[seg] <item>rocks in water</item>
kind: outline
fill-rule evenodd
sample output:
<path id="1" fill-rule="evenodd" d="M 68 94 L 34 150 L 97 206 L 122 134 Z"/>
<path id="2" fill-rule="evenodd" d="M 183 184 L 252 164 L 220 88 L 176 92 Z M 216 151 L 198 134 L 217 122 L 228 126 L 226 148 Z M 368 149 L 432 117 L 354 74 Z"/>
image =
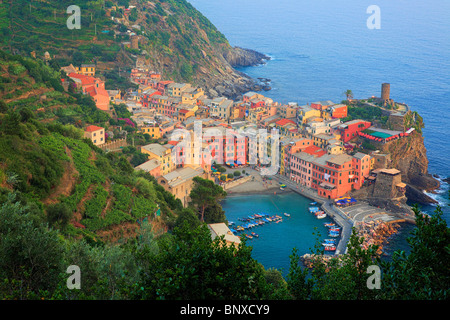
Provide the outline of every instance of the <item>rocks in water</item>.
<path id="1" fill-rule="evenodd" d="M 405 194 L 409 201 L 424 204 L 437 204 L 438 202 L 416 188 L 408 184 L 406 188 L 406 192 Z"/>
<path id="2" fill-rule="evenodd" d="M 234 67 L 243 67 L 254 66 L 266 63 L 266 61 L 270 60 L 270 57 L 264 54 L 258 52 L 254 50 L 239 47 L 235 47 L 230 50 L 224 52 L 223 56 L 230 65 Z"/>

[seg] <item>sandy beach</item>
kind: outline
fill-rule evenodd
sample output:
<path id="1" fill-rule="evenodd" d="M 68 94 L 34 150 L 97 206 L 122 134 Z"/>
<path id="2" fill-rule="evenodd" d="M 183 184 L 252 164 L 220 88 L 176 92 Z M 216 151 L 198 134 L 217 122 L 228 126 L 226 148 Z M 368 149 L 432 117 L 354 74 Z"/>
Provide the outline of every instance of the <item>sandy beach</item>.
<path id="1" fill-rule="evenodd" d="M 239 185 L 228 189 L 227 192 L 228 196 L 236 195 L 249 194 L 273 194 L 283 193 L 292 192 L 288 187 L 284 190 L 280 190 L 280 185 L 278 181 L 274 179 L 270 176 L 261 176 L 258 171 L 249 168 L 245 168 L 245 172 L 252 176 L 254 178 L 250 181 L 245 182 Z"/>

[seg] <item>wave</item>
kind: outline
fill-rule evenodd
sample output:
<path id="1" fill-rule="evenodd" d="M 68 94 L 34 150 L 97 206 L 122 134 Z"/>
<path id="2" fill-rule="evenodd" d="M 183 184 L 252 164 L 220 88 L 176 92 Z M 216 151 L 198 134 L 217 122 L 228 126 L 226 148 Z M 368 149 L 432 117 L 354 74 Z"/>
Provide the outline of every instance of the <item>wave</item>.
<path id="1" fill-rule="evenodd" d="M 434 192 L 428 192 L 424 190 L 423 192 L 428 196 L 439 203 L 435 204 L 431 205 L 435 207 L 438 205 L 441 207 L 445 207 L 449 205 L 450 204 L 449 193 L 450 185 L 443 179 L 448 179 L 448 176 L 447 178 L 443 178 L 439 176 L 435 176 L 435 179 L 439 181 L 440 183 L 440 187 Z"/>

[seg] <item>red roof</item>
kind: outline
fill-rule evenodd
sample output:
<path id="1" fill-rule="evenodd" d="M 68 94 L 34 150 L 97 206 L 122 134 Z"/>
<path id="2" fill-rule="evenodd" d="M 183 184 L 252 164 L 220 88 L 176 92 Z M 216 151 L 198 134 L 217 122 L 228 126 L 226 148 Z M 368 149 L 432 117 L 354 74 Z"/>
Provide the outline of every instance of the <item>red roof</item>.
<path id="1" fill-rule="evenodd" d="M 280 126 L 283 126 L 289 123 L 294 124 L 295 126 L 295 122 L 291 120 L 287 119 L 282 119 L 276 122 L 276 124 Z"/>
<path id="2" fill-rule="evenodd" d="M 317 156 L 320 157 L 326 154 L 326 151 L 314 145 L 312 145 L 302 150 L 302 151 L 311 155 Z"/>
<path id="3" fill-rule="evenodd" d="M 92 132 L 104 129 L 104 128 L 93 125 L 88 126 L 85 130 L 85 132 Z"/>
<path id="4" fill-rule="evenodd" d="M 93 77 L 80 74 L 74 73 L 70 73 L 68 76 L 71 78 L 75 78 L 81 80 L 81 82 L 83 86 L 88 85 L 94 84 L 96 79 Z"/>
<path id="5" fill-rule="evenodd" d="M 180 108 L 179 113 L 184 114 L 188 113 L 190 111 L 185 109 L 181 109 Z"/>

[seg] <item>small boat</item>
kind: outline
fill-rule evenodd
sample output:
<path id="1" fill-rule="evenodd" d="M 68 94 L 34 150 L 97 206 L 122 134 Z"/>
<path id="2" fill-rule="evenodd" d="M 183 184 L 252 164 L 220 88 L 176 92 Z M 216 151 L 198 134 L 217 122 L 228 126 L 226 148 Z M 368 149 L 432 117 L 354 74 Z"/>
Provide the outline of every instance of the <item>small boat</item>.
<path id="1" fill-rule="evenodd" d="M 324 242 L 327 243 L 336 243 L 336 239 L 324 239 Z"/>
<path id="2" fill-rule="evenodd" d="M 336 249 L 336 247 L 334 246 L 325 246 L 324 249 L 326 251 L 335 251 Z"/>
<path id="3" fill-rule="evenodd" d="M 251 236 L 258 237 L 260 236 L 254 232 L 250 233 L 253 235 Z"/>
<path id="4" fill-rule="evenodd" d="M 333 223 L 324 223 L 324 226 L 329 227 L 333 227 L 336 225 Z"/>
<path id="5" fill-rule="evenodd" d="M 282 222 L 284 220 L 280 219 L 275 222 L 277 223 Z"/>
<path id="6" fill-rule="evenodd" d="M 319 209 L 318 207 L 309 207 L 309 211 L 312 213 L 314 213 L 320 210 Z"/>
<path id="7" fill-rule="evenodd" d="M 333 231 L 338 232 L 340 231 L 340 227 L 333 227 L 329 229 L 329 231 Z"/>
<path id="8" fill-rule="evenodd" d="M 321 214 L 317 215 L 316 216 L 317 219 L 322 219 L 328 216 L 324 213 Z"/>
<path id="9" fill-rule="evenodd" d="M 333 243 L 325 242 L 321 244 L 325 247 L 330 246 L 335 246 L 335 244 Z"/>
<path id="10" fill-rule="evenodd" d="M 286 213 L 284 213 L 285 216 L 290 217 L 290 214 Z"/>
<path id="11" fill-rule="evenodd" d="M 230 226 L 234 225 L 234 222 L 233 221 L 229 221 L 228 224 L 228 226 Z"/>
<path id="12" fill-rule="evenodd" d="M 327 236 L 334 237 L 339 237 L 339 234 L 337 233 L 329 233 L 329 235 Z"/>
<path id="13" fill-rule="evenodd" d="M 317 205 L 317 202 L 311 202 L 310 205 L 315 206 L 313 205 Z"/>
<path id="14" fill-rule="evenodd" d="M 249 239 L 253 239 L 253 236 L 252 236 L 248 234 L 245 234 L 243 235 Z"/>

